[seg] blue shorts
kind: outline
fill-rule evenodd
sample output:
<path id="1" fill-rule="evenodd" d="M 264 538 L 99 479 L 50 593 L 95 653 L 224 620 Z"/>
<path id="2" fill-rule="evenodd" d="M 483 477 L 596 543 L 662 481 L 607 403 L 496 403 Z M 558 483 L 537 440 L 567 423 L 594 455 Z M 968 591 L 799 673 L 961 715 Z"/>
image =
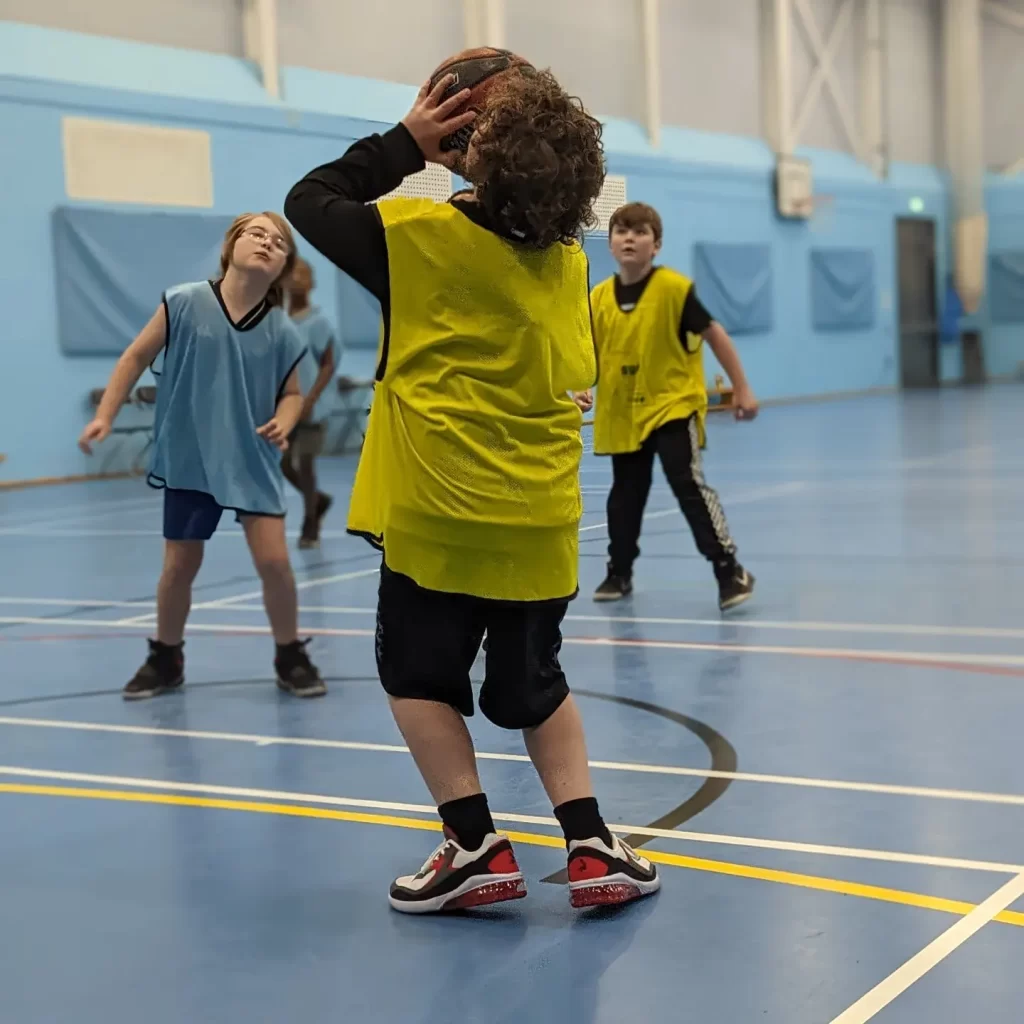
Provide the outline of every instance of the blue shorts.
<path id="1" fill-rule="evenodd" d="M 163 535 L 166 540 L 187 541 L 207 541 L 212 537 L 225 510 L 210 495 L 200 491 L 168 489 L 164 493 L 164 520 Z"/>

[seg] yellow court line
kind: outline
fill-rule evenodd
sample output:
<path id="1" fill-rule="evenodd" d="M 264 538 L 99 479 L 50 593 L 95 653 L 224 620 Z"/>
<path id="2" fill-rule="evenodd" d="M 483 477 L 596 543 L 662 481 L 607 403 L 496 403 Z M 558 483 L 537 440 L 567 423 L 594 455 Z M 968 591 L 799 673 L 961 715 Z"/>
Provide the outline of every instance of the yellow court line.
<path id="1" fill-rule="evenodd" d="M 0 793 L 75 798 L 155 805 L 190 807 L 341 821 L 437 832 L 441 831 L 440 821 L 289 804 L 101 789 L 12 783 L 0 783 Z M 764 881 L 964 916 L 975 908 L 974 904 L 911 892 L 838 879 L 649 850 L 645 849 L 644 856 L 658 864 L 723 875 Z M 564 840 L 558 836 L 501 830 L 510 840 L 521 844 L 564 849 Z M 1024 913 L 1005 911 L 994 917 L 995 921 L 1024 928 Z"/>

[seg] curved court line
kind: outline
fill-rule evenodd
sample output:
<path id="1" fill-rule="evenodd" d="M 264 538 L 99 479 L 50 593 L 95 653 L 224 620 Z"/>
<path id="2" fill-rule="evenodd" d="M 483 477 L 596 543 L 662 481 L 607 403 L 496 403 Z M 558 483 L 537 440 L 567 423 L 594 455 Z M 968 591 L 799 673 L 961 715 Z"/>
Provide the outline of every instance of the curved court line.
<path id="1" fill-rule="evenodd" d="M 726 738 L 710 726 L 684 714 L 653 703 L 634 698 L 582 689 L 574 689 L 575 695 L 609 702 L 644 711 L 680 725 L 701 740 L 710 752 L 712 776 L 706 776 L 697 791 L 666 813 L 660 816 L 642 830 L 635 830 L 626 836 L 626 843 L 635 848 L 645 845 L 662 830 L 671 830 L 696 816 L 722 796 L 731 784 L 728 774 L 735 771 L 738 761 L 735 749 Z M 566 884 L 569 879 L 565 868 L 542 879 L 545 883 Z"/>
<path id="2" fill-rule="evenodd" d="M 432 805 L 261 789 L 63 771 L 0 766 L 0 774 L 17 778 L 42 779 L 66 783 L 83 783 L 103 787 L 122 787 L 237 799 L 354 808 L 365 811 L 401 811 L 436 817 L 436 807 Z M 1024 871 L 1023 865 L 889 851 L 686 831 L 611 823 L 608 827 L 612 832 L 678 841 L 865 860 L 953 870 L 1013 874 Z M 491 812 L 495 821 L 560 828 L 556 818 L 503 812 Z"/>
<path id="3" fill-rule="evenodd" d="M 142 793 L 116 790 L 0 783 L 0 793 L 222 810 L 361 823 L 435 832 L 441 832 L 442 825 L 439 820 L 418 819 L 288 804 L 183 796 L 175 794 Z M 659 864 L 715 874 L 763 881 L 966 916 L 975 910 L 975 904 L 906 891 L 817 876 L 647 850 L 645 856 Z M 565 851 L 562 837 L 514 831 L 504 831 L 511 841 L 526 845 L 542 846 Z M 1024 928 L 1024 913 L 1003 911 L 992 919 L 1010 925 Z"/>
<path id="4" fill-rule="evenodd" d="M 711 767 L 704 775 L 705 780 L 698 790 L 676 807 L 647 826 L 650 830 L 665 829 L 670 830 L 691 819 L 708 807 L 723 795 L 733 780 L 738 763 L 737 751 L 724 736 L 707 724 L 682 713 L 640 699 L 575 688 L 573 693 L 592 699 L 601 700 L 644 711 L 680 725 L 701 740 L 707 748 L 711 757 Z M 647 840 L 637 832 L 626 837 L 626 842 L 633 846 L 643 845 Z"/>
<path id="5" fill-rule="evenodd" d="M 620 647 L 742 654 L 762 654 L 945 669 L 1001 676 L 1024 677 L 1024 655 L 908 652 L 879 650 L 760 645 L 664 640 L 565 636 L 562 644 L 580 646 Z M 46 617 L 0 616 L 0 625 L 20 625 L 69 626 L 121 630 L 127 627 L 145 630 L 152 628 L 152 622 L 140 622 L 132 619 L 110 620 Z M 270 635 L 270 626 L 188 623 L 187 633 L 211 633 L 225 635 Z M 356 637 L 374 637 L 374 630 L 325 627 L 302 627 L 301 633 L 315 636 Z"/>
<path id="6" fill-rule="evenodd" d="M 809 788 L 1012 806 L 1024 806 L 1024 795 L 992 792 L 935 788 L 747 772 L 717 772 L 712 769 L 601 760 L 589 760 L 590 768 L 631 773 L 694 777 L 721 777 L 737 781 Z M 342 740 L 194 730 L 179 730 L 159 727 L 0 716 L 0 726 L 37 728 L 133 735 L 158 736 L 253 744 L 257 746 L 281 746 L 312 747 L 360 752 L 375 752 L 409 754 L 409 748 L 404 745 Z M 477 759 L 529 763 L 528 755 L 476 751 Z M 115 690 L 29 699 L 39 701 L 87 696 L 121 695 L 119 690 Z M 190 684 L 194 687 L 235 684 L 226 682 Z M 343 677 L 350 681 L 354 678 L 376 681 L 376 677 Z M 1 708 L 11 702 L 0 702 Z"/>

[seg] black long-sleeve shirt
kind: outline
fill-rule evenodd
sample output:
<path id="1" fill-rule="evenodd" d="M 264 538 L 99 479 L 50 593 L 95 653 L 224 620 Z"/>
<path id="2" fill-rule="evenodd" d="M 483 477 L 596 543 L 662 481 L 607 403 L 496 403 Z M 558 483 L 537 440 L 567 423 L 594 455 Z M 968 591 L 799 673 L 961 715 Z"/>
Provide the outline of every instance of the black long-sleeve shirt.
<path id="1" fill-rule="evenodd" d="M 425 160 L 417 144 L 402 123 L 382 135 L 374 134 L 354 143 L 341 158 L 312 170 L 291 189 L 285 201 L 284 214 L 295 229 L 326 258 L 364 287 L 380 301 L 386 317 L 390 306 L 388 256 L 384 228 L 377 208 L 372 203 L 398 187 L 404 178 L 423 169 Z M 494 231 L 481 204 L 455 194 L 450 202 L 476 223 Z"/>
<path id="2" fill-rule="evenodd" d="M 317 250 L 376 297 L 381 304 L 385 325 L 390 321 L 390 284 L 386 238 L 378 209 L 371 203 L 398 187 L 406 177 L 423 169 L 426 163 L 420 149 L 404 125 L 399 124 L 382 135 L 374 134 L 354 143 L 340 159 L 314 169 L 292 187 L 285 201 L 284 214 L 296 230 Z M 679 331 L 680 341 L 687 346 L 687 333 L 703 334 L 713 321 L 692 288 L 683 310 Z M 624 310 L 635 306 L 655 269 L 641 281 L 627 287 L 615 280 L 616 300 Z M 465 215 L 485 228 L 495 231 L 480 203 L 455 196 L 450 201 Z"/>

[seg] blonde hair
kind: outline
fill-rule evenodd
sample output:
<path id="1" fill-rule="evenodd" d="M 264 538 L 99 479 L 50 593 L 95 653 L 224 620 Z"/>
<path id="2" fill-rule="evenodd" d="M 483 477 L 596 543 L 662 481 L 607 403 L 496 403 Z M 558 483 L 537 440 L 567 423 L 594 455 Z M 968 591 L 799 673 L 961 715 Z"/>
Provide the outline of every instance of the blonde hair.
<path id="1" fill-rule="evenodd" d="M 293 233 L 287 221 L 281 215 L 271 211 L 265 211 L 261 213 L 245 213 L 238 216 L 231 225 L 225 235 L 220 258 L 220 274 L 222 279 L 230 264 L 234 248 L 238 240 L 251 222 L 258 217 L 264 217 L 271 221 L 289 247 L 284 268 L 268 289 L 266 300 L 270 306 L 279 306 L 283 304 L 285 282 L 295 266 L 297 254 Z"/>

